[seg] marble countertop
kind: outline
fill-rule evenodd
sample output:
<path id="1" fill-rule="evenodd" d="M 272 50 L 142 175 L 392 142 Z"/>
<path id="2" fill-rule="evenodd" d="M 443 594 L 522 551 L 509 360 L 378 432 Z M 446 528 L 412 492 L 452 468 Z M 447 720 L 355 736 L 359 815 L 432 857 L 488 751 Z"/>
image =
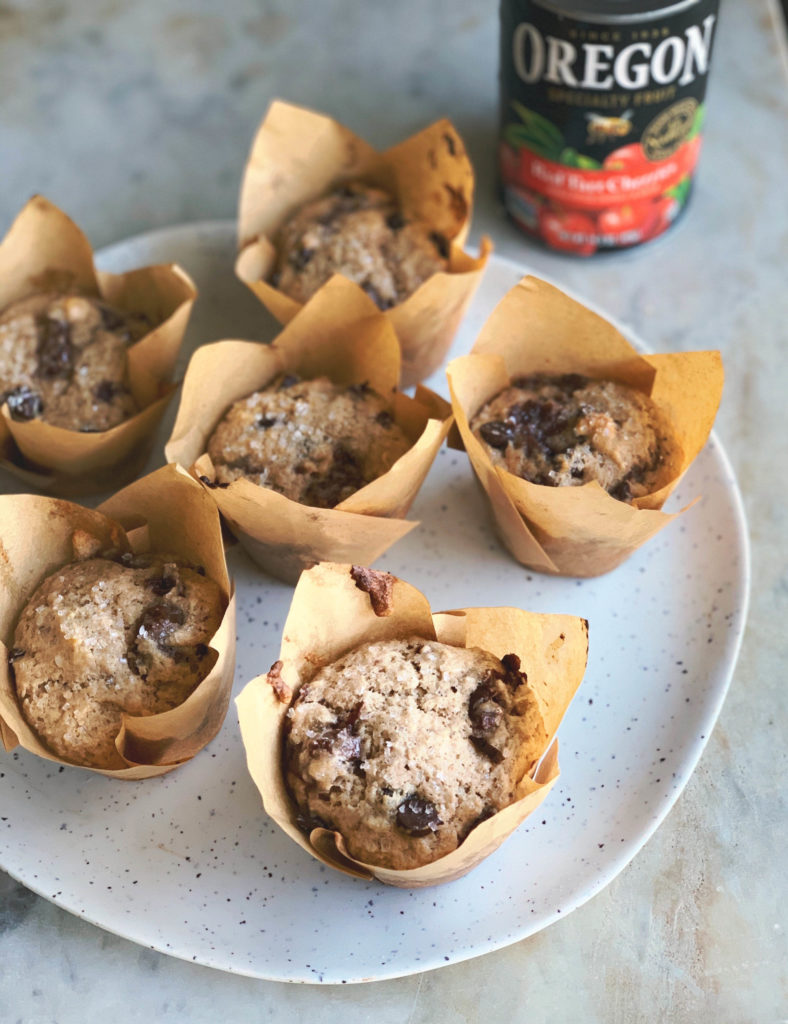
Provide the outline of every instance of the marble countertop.
<path id="1" fill-rule="evenodd" d="M 727 369 L 725 393 L 716 428 L 741 483 L 752 540 L 754 579 L 748 628 L 729 696 L 697 770 L 665 822 L 632 863 L 599 895 L 559 923 L 504 950 L 434 972 L 352 988 L 294 986 L 225 975 L 136 946 L 59 909 L 0 872 L 0 1015 L 5 1021 L 73 1023 L 113 1014 L 121 1021 L 247 1019 L 392 1022 L 506 1020 L 654 1021 L 776 1022 L 788 1020 L 785 754 L 788 701 L 783 672 L 788 656 L 788 517 L 781 472 L 788 464 L 785 424 L 788 231 L 786 66 L 772 4 L 759 0 L 723 1 L 709 92 L 706 137 L 696 191 L 683 223 L 650 247 L 585 262 L 532 247 L 505 221 L 495 198 L 497 9 L 467 0 L 428 5 L 412 0 L 393 5 L 297 0 L 230 0 L 220 12 L 209 0 L 173 0 L 135 5 L 106 0 L 68 6 L 56 0 L 11 0 L 0 5 L 0 168 L 0 234 L 32 192 L 42 192 L 71 214 L 97 247 L 153 227 L 234 215 L 240 174 L 252 135 L 271 97 L 280 96 L 333 114 L 375 145 L 386 146 L 444 114 L 456 122 L 477 168 L 477 202 L 472 239 L 491 233 L 498 251 L 590 298 L 659 350 L 719 347 Z"/>

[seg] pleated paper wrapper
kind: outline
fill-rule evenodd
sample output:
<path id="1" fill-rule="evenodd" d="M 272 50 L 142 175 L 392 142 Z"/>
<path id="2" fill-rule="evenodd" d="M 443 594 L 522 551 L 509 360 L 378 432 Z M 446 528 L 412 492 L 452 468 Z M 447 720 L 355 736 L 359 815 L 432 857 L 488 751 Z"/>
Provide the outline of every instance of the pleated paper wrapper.
<path id="1" fill-rule="evenodd" d="M 386 573 L 372 573 L 389 593 L 385 608 L 373 609 L 372 594 L 356 587 L 349 565 L 323 564 L 304 573 L 298 583 L 285 625 L 277 672 L 261 674 L 246 685 L 236 702 L 249 771 L 261 794 L 265 810 L 296 843 L 323 863 L 359 878 L 372 879 L 403 888 L 416 888 L 447 882 L 462 876 L 496 849 L 542 802 L 559 775 L 556 731 L 582 679 L 587 661 L 588 632 L 586 620 L 566 615 L 534 614 L 514 608 L 469 608 L 433 614 L 424 595 L 409 584 Z M 530 771 L 518 782 L 515 801 L 475 827 L 453 852 L 417 869 L 392 870 L 350 858 L 340 833 L 318 827 L 308 835 L 296 825 L 296 809 L 285 786 L 283 767 L 283 728 L 287 710 L 299 689 L 321 669 L 360 644 L 415 635 L 460 647 L 479 647 L 500 658 L 512 652 L 518 656 L 537 704 L 543 741 Z"/>
<path id="2" fill-rule="evenodd" d="M 449 404 L 426 388 L 419 388 L 413 399 L 396 390 L 400 364 L 399 346 L 390 322 L 363 291 L 337 274 L 303 308 L 270 345 L 230 339 L 199 347 L 187 368 L 178 415 L 165 451 L 167 460 L 190 469 L 196 479 L 204 481 L 228 525 L 253 560 L 270 575 L 294 583 L 301 571 L 321 561 L 352 561 L 368 565 L 418 524 L 404 518 L 449 430 L 452 415 Z M 223 487 L 212 486 L 216 472 L 206 450 L 210 435 L 231 403 L 271 384 L 281 373 L 295 373 L 306 380 L 325 375 L 340 386 L 367 383 L 390 403 L 393 416 L 413 445 L 388 471 L 331 509 L 309 507 L 243 478 Z"/>
<path id="3" fill-rule="evenodd" d="M 499 533 L 507 549 L 522 565 L 546 573 L 582 577 L 596 576 L 615 568 L 680 513 L 662 513 L 661 508 L 706 442 L 721 399 L 723 380 L 722 360 L 718 351 L 683 352 L 651 355 L 640 354 L 612 324 L 551 285 L 534 277 L 525 277 L 504 297 L 486 322 L 470 354 L 451 361 L 447 371 L 456 425 L 474 470 L 489 499 Z M 551 375 L 574 374 L 624 383 L 649 395 L 670 426 L 680 454 L 668 465 L 662 487 L 629 503 L 612 498 L 596 481 L 579 486 L 553 487 L 531 483 L 493 465 L 484 446 L 471 432 L 469 422 L 482 406 L 516 378 L 538 373 Z"/>
<path id="4" fill-rule="evenodd" d="M 482 239 L 478 258 L 463 251 L 472 213 L 474 174 L 464 146 L 454 126 L 444 118 L 381 154 L 330 117 L 280 101 L 273 101 L 258 131 L 243 176 L 239 213 L 239 252 L 235 272 L 279 321 L 287 324 L 302 305 L 266 282 L 276 263 L 275 236 L 286 220 L 301 207 L 346 182 L 360 180 L 383 189 L 398 199 L 405 218 L 422 220 L 450 241 L 449 270 L 432 275 L 410 297 L 384 313 L 396 330 L 402 349 L 401 387 L 408 387 L 428 377 L 441 363 L 479 282 L 492 247 L 488 239 Z"/>
<path id="5" fill-rule="evenodd" d="M 0 572 L 0 732 L 6 751 L 19 746 L 58 764 L 71 765 L 51 752 L 31 729 L 21 714 L 7 660 L 15 625 L 30 596 L 43 579 L 92 548 L 95 555 L 110 550 L 171 553 L 186 562 L 203 566 L 208 577 L 217 583 L 227 604 L 222 620 L 209 646 L 217 655 L 212 669 L 183 703 L 172 710 L 144 717 L 125 717 L 115 742 L 126 767 L 115 769 L 86 768 L 112 778 L 137 780 L 165 774 L 194 757 L 218 732 L 227 712 L 235 664 L 235 600 L 225 561 L 219 519 L 215 505 L 188 473 L 169 465 L 129 485 L 94 510 L 63 500 L 39 495 L 0 496 L 0 515 L 3 525 L 3 555 Z"/>
<path id="6" fill-rule="evenodd" d="M 0 408 L 0 467 L 15 475 L 28 486 L 49 493 L 70 496 L 110 490 L 133 478 L 142 468 L 150 452 L 155 432 L 176 387 L 172 380 L 176 360 L 197 292 L 187 273 L 174 265 L 151 266 L 116 275 L 95 270 L 90 242 L 72 220 L 42 196 L 34 196 L 23 208 L 0 246 L 0 312 L 9 305 L 34 293 L 71 291 L 101 299 L 123 311 L 145 314 L 155 326 L 128 349 L 129 385 L 140 411 L 110 430 L 95 433 L 71 430 L 39 420 L 14 421 L 5 402 Z"/>

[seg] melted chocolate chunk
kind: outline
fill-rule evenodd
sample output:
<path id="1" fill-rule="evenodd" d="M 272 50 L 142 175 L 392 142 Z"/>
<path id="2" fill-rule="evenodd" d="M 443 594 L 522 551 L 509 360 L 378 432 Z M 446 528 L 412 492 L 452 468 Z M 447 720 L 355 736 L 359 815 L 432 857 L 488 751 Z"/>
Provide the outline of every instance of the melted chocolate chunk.
<path id="1" fill-rule="evenodd" d="M 391 413 L 386 410 L 381 410 L 375 418 L 376 423 L 385 429 L 391 428 L 394 422 Z"/>
<path id="2" fill-rule="evenodd" d="M 390 573 L 383 572 L 356 565 L 352 565 L 350 574 L 357 588 L 368 593 L 374 614 L 379 617 L 385 617 L 393 611 L 392 597 L 395 579 Z"/>
<path id="3" fill-rule="evenodd" d="M 470 737 L 470 741 L 479 752 L 488 758 L 494 764 L 498 764 L 502 762 L 504 756 L 502 752 L 483 737 L 472 734 Z"/>
<path id="4" fill-rule="evenodd" d="M 557 382 L 559 386 L 565 389 L 570 394 L 585 387 L 589 382 L 590 378 L 577 374 L 564 374 L 558 378 Z"/>
<path id="5" fill-rule="evenodd" d="M 501 697 L 484 681 L 471 694 L 468 704 L 468 714 L 473 726 L 474 734 L 481 733 L 481 734 L 494 732 L 502 720 L 503 712 L 500 706 Z"/>
<path id="6" fill-rule="evenodd" d="M 365 380 L 360 383 L 351 385 L 348 387 L 348 391 L 352 394 L 356 396 L 362 397 L 370 393 L 372 389 L 368 381 Z"/>
<path id="7" fill-rule="evenodd" d="M 18 647 L 14 647 L 9 651 L 8 656 L 8 663 L 11 664 L 23 657 L 27 652 L 23 649 Z"/>
<path id="8" fill-rule="evenodd" d="M 211 479 L 205 475 L 200 475 L 199 479 L 204 485 L 210 489 L 225 489 L 229 487 L 229 483 L 221 483 Z"/>
<path id="9" fill-rule="evenodd" d="M 386 310 L 391 308 L 395 305 L 394 301 L 383 297 L 371 281 L 367 280 L 361 283 L 361 287 L 377 306 L 382 310 Z"/>
<path id="10" fill-rule="evenodd" d="M 101 305 L 99 309 L 103 329 L 109 331 L 116 332 L 126 327 L 126 321 L 124 316 L 110 307 Z"/>
<path id="11" fill-rule="evenodd" d="M 430 232 L 429 238 L 435 247 L 439 255 L 444 259 L 448 259 L 450 252 L 450 245 L 448 239 L 441 233 L 437 231 Z"/>
<path id="12" fill-rule="evenodd" d="M 312 507 L 332 508 L 350 494 L 358 490 L 367 482 L 363 473 L 363 468 L 356 456 L 342 445 L 338 445 L 334 450 L 334 456 L 331 464 L 326 473 L 310 482 L 304 494 L 304 502 Z"/>
<path id="13" fill-rule="evenodd" d="M 295 819 L 297 827 L 303 832 L 308 835 L 315 829 L 321 828 L 331 830 L 331 826 L 318 816 L 310 813 L 298 812 Z"/>
<path id="14" fill-rule="evenodd" d="M 145 586 L 158 596 L 163 596 L 173 589 L 176 582 L 175 578 L 170 576 L 159 576 L 150 578 L 145 581 Z"/>
<path id="15" fill-rule="evenodd" d="M 402 214 L 398 209 L 386 216 L 386 225 L 393 231 L 397 231 L 404 227 L 406 222 Z"/>
<path id="16" fill-rule="evenodd" d="M 19 421 L 28 421 L 41 416 L 43 409 L 43 403 L 40 395 L 26 386 L 20 386 L 5 395 L 4 401 L 7 402 L 12 419 Z"/>
<path id="17" fill-rule="evenodd" d="M 396 823 L 398 827 L 412 836 L 417 837 L 426 836 L 435 831 L 443 823 L 439 818 L 437 809 L 431 801 L 414 794 L 408 797 L 399 804 L 397 808 Z"/>
<path id="18" fill-rule="evenodd" d="M 255 425 L 262 429 L 268 429 L 276 424 L 278 421 L 275 416 L 263 415 L 257 418 Z"/>
<path id="19" fill-rule="evenodd" d="M 73 348 L 70 336 L 70 323 L 50 317 L 41 317 L 38 323 L 38 375 L 46 379 L 69 379 L 73 371 Z"/>
<path id="20" fill-rule="evenodd" d="M 111 402 L 117 395 L 123 393 L 124 389 L 119 383 L 109 380 L 104 380 L 98 384 L 94 390 L 94 397 L 99 401 L 107 403 Z"/>
<path id="21" fill-rule="evenodd" d="M 288 261 L 297 271 L 305 268 L 314 256 L 316 251 L 314 248 L 302 247 L 295 251 L 288 256 Z"/>
<path id="22" fill-rule="evenodd" d="M 507 685 L 514 689 L 527 682 L 527 674 L 521 670 L 521 659 L 514 653 L 505 654 L 501 661 L 505 670 L 504 681 Z"/>
<path id="23" fill-rule="evenodd" d="M 490 421 L 480 425 L 479 432 L 483 440 L 490 446 L 500 450 L 504 449 L 514 440 L 514 430 L 513 426 L 503 421 Z"/>
<path id="24" fill-rule="evenodd" d="M 142 615 L 137 628 L 137 636 L 148 636 L 160 649 L 167 650 L 169 637 L 177 628 L 185 622 L 185 613 L 181 608 L 169 602 L 162 602 L 148 608 Z"/>
<path id="25" fill-rule="evenodd" d="M 210 649 L 209 646 L 203 643 L 198 643 L 195 647 L 195 653 L 199 659 L 205 658 L 208 654 Z"/>

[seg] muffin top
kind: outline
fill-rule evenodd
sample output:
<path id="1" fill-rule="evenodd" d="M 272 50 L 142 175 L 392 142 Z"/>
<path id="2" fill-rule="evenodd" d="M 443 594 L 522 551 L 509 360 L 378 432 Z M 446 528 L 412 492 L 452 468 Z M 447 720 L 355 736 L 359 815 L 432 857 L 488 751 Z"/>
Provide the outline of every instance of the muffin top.
<path id="1" fill-rule="evenodd" d="M 394 198 L 384 191 L 359 183 L 347 183 L 325 197 L 307 204 L 292 216 L 279 231 L 277 239 L 278 260 L 270 283 L 297 301 L 304 303 L 335 273 L 342 274 L 362 287 L 381 309 L 385 310 L 403 301 L 429 277 L 447 268 L 450 246 L 446 237 L 422 222 L 405 218 Z"/>
<path id="2" fill-rule="evenodd" d="M 412 444 L 394 420 L 387 402 L 366 384 L 341 387 L 325 377 L 304 381 L 290 374 L 268 389 L 258 391 L 232 404 L 210 437 L 207 450 L 216 470 L 216 482 L 220 485 L 242 478 L 274 490 L 299 503 L 329 509 L 387 471 Z"/>
<path id="3" fill-rule="evenodd" d="M 84 432 L 103 431 L 115 426 L 138 411 L 128 387 L 127 347 L 151 329 L 147 317 L 122 312 L 95 298 L 81 295 L 48 293 L 32 296 L 8 306 L 0 315 L 0 396 L 7 402 L 11 416 L 18 420 L 41 419 L 53 425 Z"/>
<path id="4" fill-rule="evenodd" d="M 575 374 L 559 376 L 535 375 L 514 380 L 511 386 L 498 393 L 478 411 L 469 424 L 474 434 L 483 443 L 493 463 L 530 482 L 551 486 L 573 486 L 596 481 L 614 498 L 627 502 L 656 490 L 675 475 L 679 452 L 665 418 L 649 397 L 636 389 L 607 380 L 594 380 Z"/>
<path id="5" fill-rule="evenodd" d="M 286 783 L 297 807 L 299 825 L 307 832 L 318 826 L 340 831 L 350 855 L 363 862 L 395 869 L 408 869 L 428 863 L 456 849 L 474 826 L 514 800 L 517 785 L 547 744 L 544 726 L 515 654 L 500 660 L 478 648 L 464 649 L 413 636 L 361 645 L 323 669 L 301 687 L 285 719 L 284 764 Z"/>
<path id="6" fill-rule="evenodd" d="M 114 743 L 124 715 L 145 716 L 169 710 L 181 704 L 210 670 L 217 656 L 207 646 L 220 625 L 225 603 L 217 584 L 204 576 L 204 569 L 187 566 L 165 554 L 123 555 L 118 562 L 102 556 L 68 564 L 41 581 L 19 617 L 9 658 L 22 714 L 47 747 L 62 759 L 90 767 L 125 768 Z"/>

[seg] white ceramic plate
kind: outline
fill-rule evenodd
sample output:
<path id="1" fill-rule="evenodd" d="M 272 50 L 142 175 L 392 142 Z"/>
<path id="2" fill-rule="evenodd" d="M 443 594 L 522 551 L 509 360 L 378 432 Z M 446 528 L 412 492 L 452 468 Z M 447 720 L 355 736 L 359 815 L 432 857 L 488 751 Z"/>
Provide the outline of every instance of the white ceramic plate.
<path id="1" fill-rule="evenodd" d="M 0 753 L 0 865 L 21 882 L 79 916 L 146 946 L 209 966 L 263 978 L 305 982 L 348 982 L 393 977 L 456 962 L 520 940 L 572 911 L 610 882 L 635 855 L 666 815 L 692 773 L 720 710 L 735 662 L 746 614 L 749 571 L 746 532 L 738 489 L 724 451 L 712 438 L 669 503 L 676 510 L 699 493 L 704 499 L 611 575 L 586 582 L 527 573 L 501 548 L 465 455 L 443 449 L 412 511 L 422 524 L 378 563 L 425 591 L 434 609 L 499 604 L 582 615 L 590 619 L 590 656 L 586 678 L 559 731 L 562 777 L 540 809 L 495 853 L 466 877 L 444 887 L 410 892 L 350 879 L 310 858 L 269 822 L 247 773 L 234 707 L 215 741 L 189 764 L 162 779 L 129 784 L 53 765 L 23 752 Z M 232 275 L 233 226 L 219 223 L 165 229 L 115 245 L 101 253 L 101 267 L 117 271 L 148 263 L 180 261 L 195 278 L 200 291 L 186 347 L 223 337 L 272 338 L 276 324 Z M 237 547 L 229 555 L 239 594 L 239 639 L 235 691 L 275 660 L 292 588 L 262 576 Z M 525 271 L 494 257 L 452 353 L 466 352 L 491 309 Z M 16 490 L 13 480 L 1 478 L 0 489 Z M 442 374 L 431 384 L 446 395 Z M 161 435 L 166 438 L 175 408 Z"/>

